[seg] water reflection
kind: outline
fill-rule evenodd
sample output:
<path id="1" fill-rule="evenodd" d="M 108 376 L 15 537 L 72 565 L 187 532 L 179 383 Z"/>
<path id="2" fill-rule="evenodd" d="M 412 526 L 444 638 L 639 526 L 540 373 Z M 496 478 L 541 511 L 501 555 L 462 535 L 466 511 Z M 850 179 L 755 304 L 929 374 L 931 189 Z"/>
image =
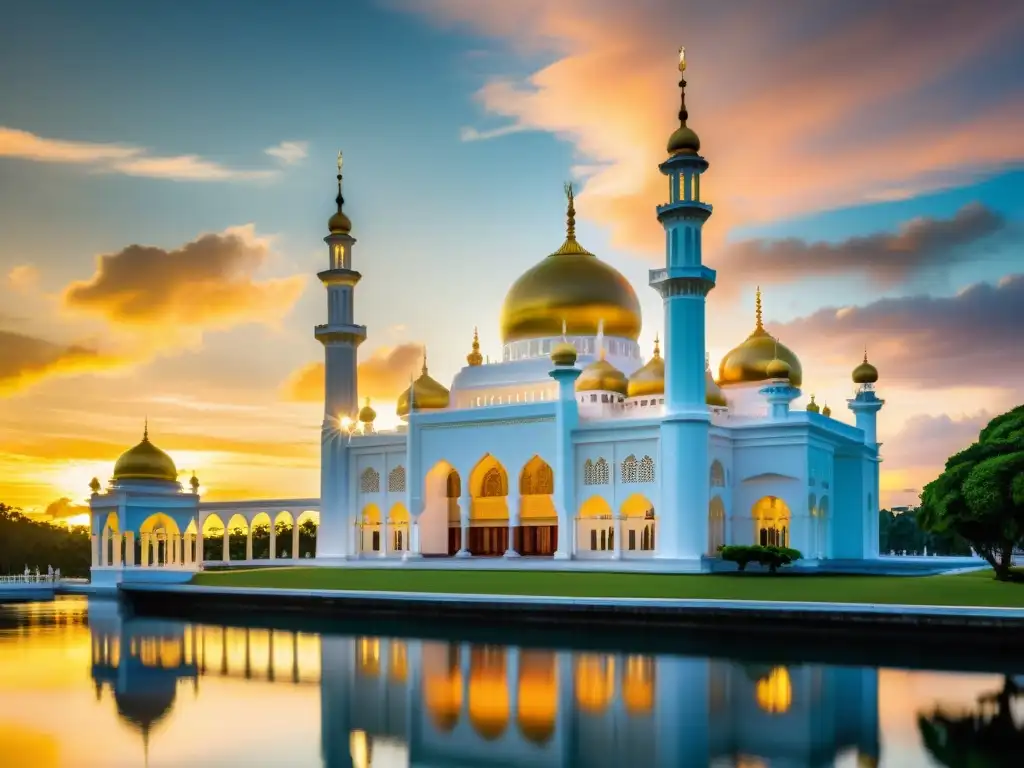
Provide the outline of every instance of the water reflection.
<path id="1" fill-rule="evenodd" d="M 36 734 L 5 765 L 167 765 L 403 766 L 407 765 L 540 766 L 805 766 L 881 764 L 879 703 L 887 702 L 890 723 L 902 718 L 910 727 L 888 738 L 885 765 L 927 765 L 923 743 L 942 764 L 959 765 L 972 755 L 983 755 L 996 765 L 1004 749 L 1019 756 L 1022 743 L 1010 710 L 1018 692 L 1011 681 L 987 698 L 973 681 L 959 711 L 936 706 L 958 675 L 934 685 L 919 712 L 896 691 L 880 699 L 878 669 L 847 666 L 739 663 L 728 660 L 665 655 L 588 652 L 407 638 L 306 633 L 289 630 L 247 629 L 124 616 L 116 602 L 62 601 L 47 608 L 24 607 L 7 625 L 0 607 L 0 699 L 8 702 L 11 637 L 24 649 L 54 642 L 64 658 L 80 643 L 88 652 L 93 708 L 127 727 L 120 735 L 97 718 L 88 733 L 89 744 L 109 743 L 84 754 L 67 748 L 78 739 L 62 732 L 89 718 L 67 693 L 68 718 L 46 741 L 37 722 L 9 724 L 18 715 L 0 705 L 0 733 Z M 931 673 L 898 673 L 908 690 Z M 29 686 L 43 671 L 23 680 L 23 697 L 35 695 Z"/>

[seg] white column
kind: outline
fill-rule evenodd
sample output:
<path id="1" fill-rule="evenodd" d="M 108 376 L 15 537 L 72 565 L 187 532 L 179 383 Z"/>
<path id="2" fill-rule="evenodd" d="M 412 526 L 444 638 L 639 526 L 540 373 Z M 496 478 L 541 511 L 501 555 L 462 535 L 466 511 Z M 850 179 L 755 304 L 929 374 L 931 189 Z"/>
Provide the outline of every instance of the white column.
<path id="1" fill-rule="evenodd" d="M 120 533 L 112 533 L 113 551 L 113 560 L 112 565 L 116 567 L 123 567 L 122 537 Z"/>
<path id="2" fill-rule="evenodd" d="M 140 566 L 145 568 L 149 566 L 150 544 L 151 533 L 144 532 L 140 534 Z"/>
<path id="3" fill-rule="evenodd" d="M 124 536 L 125 567 L 134 567 L 135 563 L 134 536 L 134 531 L 127 531 Z"/>
<path id="4" fill-rule="evenodd" d="M 389 534 L 388 517 L 387 518 L 388 512 L 382 509 L 381 513 L 380 536 L 380 557 L 386 557 L 389 550 L 389 545 L 388 538 Z"/>
<path id="5" fill-rule="evenodd" d="M 230 531 L 226 523 L 222 537 L 222 561 L 226 563 L 230 561 Z"/>
<path id="6" fill-rule="evenodd" d="M 622 558 L 622 536 L 624 531 L 622 514 L 613 514 L 613 559 L 617 560 Z"/>
<path id="7" fill-rule="evenodd" d="M 517 494 L 507 496 L 508 516 L 508 533 L 509 539 L 507 548 L 504 557 L 509 558 L 517 558 L 521 556 L 517 550 L 515 544 L 515 534 L 520 525 L 520 507 L 521 497 Z"/>
<path id="8" fill-rule="evenodd" d="M 202 531 L 199 530 L 195 538 L 196 545 L 195 556 L 195 560 L 196 564 L 202 564 L 204 557 L 204 543 Z"/>
<path id="9" fill-rule="evenodd" d="M 151 561 L 155 567 L 160 565 L 159 556 L 159 536 L 155 533 L 150 533 Z"/>
<path id="10" fill-rule="evenodd" d="M 92 534 L 90 539 L 91 557 L 91 566 L 96 568 L 99 564 L 99 557 L 100 553 L 99 544 L 99 536 L 96 534 Z"/>
<path id="11" fill-rule="evenodd" d="M 253 560 L 253 542 L 251 522 L 248 525 L 246 545 L 246 560 Z"/>
<path id="12" fill-rule="evenodd" d="M 194 540 L 194 534 L 188 533 L 183 535 L 183 553 L 182 564 L 187 567 L 191 566 L 193 562 L 193 552 L 192 547 Z"/>
<path id="13" fill-rule="evenodd" d="M 297 519 L 293 520 L 292 537 L 292 559 L 301 559 L 300 548 L 300 530 Z"/>
<path id="14" fill-rule="evenodd" d="M 460 507 L 461 545 L 456 557 L 462 558 L 471 556 L 469 549 L 470 517 L 472 500 L 469 485 L 469 479 L 468 474 L 463 481 L 463 493 L 459 501 Z"/>
<path id="15" fill-rule="evenodd" d="M 272 560 L 276 559 L 276 523 L 272 518 L 271 521 L 269 531 L 269 559 Z"/>

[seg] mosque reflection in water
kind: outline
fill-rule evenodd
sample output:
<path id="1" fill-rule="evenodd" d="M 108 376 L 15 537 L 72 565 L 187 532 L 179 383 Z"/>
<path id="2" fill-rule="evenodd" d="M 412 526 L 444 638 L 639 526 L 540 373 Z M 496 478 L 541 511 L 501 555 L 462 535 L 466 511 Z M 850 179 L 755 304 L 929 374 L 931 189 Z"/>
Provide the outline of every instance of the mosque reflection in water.
<path id="1" fill-rule="evenodd" d="M 858 765 L 876 765 L 878 760 L 878 709 L 877 670 L 859 667 L 745 665 L 724 659 L 580 652 L 410 639 L 299 634 L 286 630 L 236 629 L 143 618 L 122 619 L 115 603 L 91 601 L 92 673 L 98 698 L 109 686 L 120 716 L 137 727 L 147 748 L 161 721 L 171 716 L 180 683 L 199 689 L 204 678 L 229 677 L 319 688 L 321 704 L 321 753 L 326 766 L 417 765 L 588 766 L 831 765 L 842 755 L 855 755 Z"/>

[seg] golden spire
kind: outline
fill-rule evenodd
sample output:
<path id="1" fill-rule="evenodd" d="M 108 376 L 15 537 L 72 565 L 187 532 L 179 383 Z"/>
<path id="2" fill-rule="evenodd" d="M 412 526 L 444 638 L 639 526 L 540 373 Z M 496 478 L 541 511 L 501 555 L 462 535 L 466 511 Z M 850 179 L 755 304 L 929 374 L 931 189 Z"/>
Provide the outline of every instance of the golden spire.
<path id="1" fill-rule="evenodd" d="M 763 331 L 762 304 L 761 289 L 758 285 L 756 291 L 755 308 L 756 326 L 755 331 Z"/>
<path id="2" fill-rule="evenodd" d="M 337 184 L 338 190 L 336 198 L 337 209 L 336 213 L 331 216 L 328 223 L 329 230 L 331 234 L 348 234 L 351 230 L 351 222 L 347 215 L 342 210 L 344 202 L 342 191 L 342 181 L 343 153 L 339 150 L 337 158 Z"/>
<path id="3" fill-rule="evenodd" d="M 579 244 L 576 239 L 575 226 L 574 190 L 571 182 L 565 182 L 564 189 L 567 198 L 566 229 L 566 239 L 560 248 L 551 255 L 593 255 Z"/>
<path id="4" fill-rule="evenodd" d="M 654 340 L 653 359 L 660 359 L 661 356 L 660 351 L 660 339 L 657 333 Z"/>
<path id="5" fill-rule="evenodd" d="M 424 376 L 428 374 L 427 359 L 427 348 L 425 344 L 423 347 L 423 360 L 422 364 L 421 373 Z"/>
<path id="6" fill-rule="evenodd" d="M 478 331 L 477 327 L 474 327 L 473 339 L 472 343 L 471 352 L 466 356 L 467 363 L 471 366 L 478 366 L 482 364 L 483 360 L 482 354 L 480 352 L 480 346 L 478 336 Z"/>
<path id="7" fill-rule="evenodd" d="M 678 66 L 680 73 L 680 79 L 679 84 L 681 97 L 680 108 L 678 115 L 680 125 L 670 137 L 667 148 L 670 155 L 688 154 L 696 155 L 700 148 L 700 141 L 696 133 L 687 126 L 688 113 L 685 102 L 685 93 L 686 81 L 684 77 L 686 68 L 685 47 L 680 46 Z"/>
<path id="8" fill-rule="evenodd" d="M 144 429 L 143 442 L 148 442 L 148 414 L 144 420 Z M 865 359 L 866 362 L 866 356 Z"/>

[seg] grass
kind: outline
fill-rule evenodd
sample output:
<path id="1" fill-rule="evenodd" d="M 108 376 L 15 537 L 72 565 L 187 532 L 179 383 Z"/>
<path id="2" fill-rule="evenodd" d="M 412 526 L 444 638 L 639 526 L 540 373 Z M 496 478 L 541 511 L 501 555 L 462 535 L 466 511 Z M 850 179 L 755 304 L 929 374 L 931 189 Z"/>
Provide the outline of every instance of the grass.
<path id="1" fill-rule="evenodd" d="M 193 584 L 232 587 L 401 591 L 413 592 L 575 596 L 580 597 L 634 597 L 905 604 L 922 605 L 1024 607 L 1024 584 L 996 582 L 989 570 L 942 576 L 882 576 L 778 574 L 665 575 L 659 574 L 457 570 L 406 570 L 308 567 L 240 570 L 197 574 Z"/>

